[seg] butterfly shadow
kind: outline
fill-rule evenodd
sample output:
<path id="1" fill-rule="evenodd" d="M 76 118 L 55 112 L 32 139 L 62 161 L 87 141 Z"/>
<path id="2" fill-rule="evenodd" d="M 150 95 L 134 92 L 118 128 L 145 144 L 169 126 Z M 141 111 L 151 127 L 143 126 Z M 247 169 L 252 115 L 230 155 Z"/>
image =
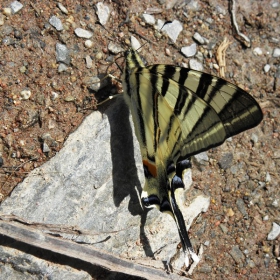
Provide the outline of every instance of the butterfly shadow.
<path id="1" fill-rule="evenodd" d="M 100 107 L 100 111 L 107 115 L 109 121 L 111 133 L 110 145 L 111 147 L 113 187 L 113 197 L 115 206 L 119 207 L 122 201 L 128 196 L 130 197 L 128 209 L 132 216 L 141 215 L 140 234 L 140 239 L 144 249 L 146 256 L 154 257 L 149 241 L 145 233 L 144 229 L 149 209 L 142 208 L 140 200 L 142 189 L 141 184 L 138 177 L 134 154 L 134 150 L 133 133 L 129 119 L 129 109 L 121 96 L 109 102 L 111 104 Z"/>

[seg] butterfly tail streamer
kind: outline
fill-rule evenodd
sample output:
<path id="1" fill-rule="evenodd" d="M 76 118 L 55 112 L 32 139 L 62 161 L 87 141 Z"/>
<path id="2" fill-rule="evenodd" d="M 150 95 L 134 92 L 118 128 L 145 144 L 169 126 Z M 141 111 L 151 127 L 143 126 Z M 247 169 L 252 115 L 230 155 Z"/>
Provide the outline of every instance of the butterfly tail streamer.
<path id="1" fill-rule="evenodd" d="M 181 241 L 184 252 L 186 256 L 185 257 L 185 264 L 187 268 L 189 265 L 189 255 L 195 263 L 199 263 L 199 258 L 195 252 L 192 246 L 186 227 L 183 215 L 178 204 L 176 200 L 176 190 L 179 189 L 184 189 L 184 183 L 182 179 L 182 175 L 180 173 L 178 177 L 178 175 L 174 175 L 172 179 L 170 184 L 169 197 L 169 201 L 172 211 L 173 217 L 176 223 Z M 178 172 L 181 173 L 183 172 Z"/>

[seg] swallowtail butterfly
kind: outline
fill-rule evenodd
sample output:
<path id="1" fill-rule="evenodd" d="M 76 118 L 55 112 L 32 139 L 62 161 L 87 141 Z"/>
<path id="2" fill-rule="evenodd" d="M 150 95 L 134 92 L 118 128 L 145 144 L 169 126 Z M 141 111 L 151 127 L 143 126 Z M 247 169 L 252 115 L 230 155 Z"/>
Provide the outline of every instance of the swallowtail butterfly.
<path id="1" fill-rule="evenodd" d="M 176 223 L 183 248 L 186 255 L 186 265 L 188 266 L 188 255 L 197 263 L 198 258 L 190 242 L 183 217 L 176 199 L 180 188 L 184 188 L 183 173 L 185 169 L 191 167 L 190 157 L 199 153 L 221 144 L 229 137 L 251 128 L 259 124 L 263 117 L 262 110 L 253 97 L 240 88 L 220 78 L 204 73 L 184 68 L 168 65 L 157 65 L 145 66 L 142 60 L 136 51 L 130 49 L 125 54 L 126 61 L 122 79 L 125 100 L 131 111 L 135 128 L 135 132 L 140 145 L 146 182 L 142 194 L 142 203 L 147 207 L 156 207 L 161 211 L 172 215 Z"/>

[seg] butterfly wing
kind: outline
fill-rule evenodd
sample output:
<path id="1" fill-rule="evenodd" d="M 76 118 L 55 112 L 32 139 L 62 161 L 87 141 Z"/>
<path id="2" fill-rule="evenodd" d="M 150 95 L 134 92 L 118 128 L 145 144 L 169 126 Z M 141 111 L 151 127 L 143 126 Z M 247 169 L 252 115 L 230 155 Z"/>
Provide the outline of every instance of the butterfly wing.
<path id="1" fill-rule="evenodd" d="M 262 112 L 256 101 L 246 92 L 230 83 L 213 76 L 184 68 L 165 65 L 156 65 L 145 67 L 139 55 L 131 49 L 126 55 L 126 67 L 123 77 L 124 97 L 131 110 L 137 136 L 140 146 L 146 180 L 142 195 L 142 200 L 145 206 L 156 206 L 161 212 L 167 212 L 173 216 L 176 222 L 184 250 L 188 250 L 194 260 L 197 258 L 192 248 L 181 212 L 176 198 L 180 189 L 184 188 L 182 173 L 185 168 L 190 167 L 189 158 L 193 155 L 219 145 L 227 138 L 240 132 L 257 125 L 262 120 Z"/>

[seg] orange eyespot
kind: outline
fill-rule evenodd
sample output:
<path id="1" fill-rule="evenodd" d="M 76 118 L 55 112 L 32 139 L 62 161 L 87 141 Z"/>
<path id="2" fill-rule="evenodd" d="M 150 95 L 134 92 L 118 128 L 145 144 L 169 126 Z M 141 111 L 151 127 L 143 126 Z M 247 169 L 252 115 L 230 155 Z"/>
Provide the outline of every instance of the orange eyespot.
<path id="1" fill-rule="evenodd" d="M 157 169 L 155 164 L 150 162 L 147 160 L 143 160 L 143 165 L 145 169 L 146 167 L 146 169 L 151 175 L 151 176 L 155 178 L 157 175 Z"/>

